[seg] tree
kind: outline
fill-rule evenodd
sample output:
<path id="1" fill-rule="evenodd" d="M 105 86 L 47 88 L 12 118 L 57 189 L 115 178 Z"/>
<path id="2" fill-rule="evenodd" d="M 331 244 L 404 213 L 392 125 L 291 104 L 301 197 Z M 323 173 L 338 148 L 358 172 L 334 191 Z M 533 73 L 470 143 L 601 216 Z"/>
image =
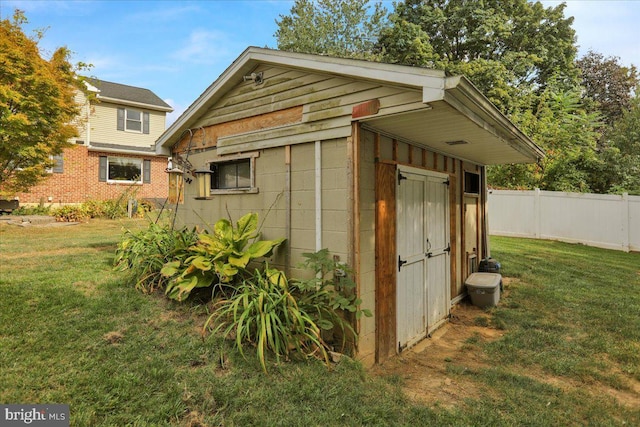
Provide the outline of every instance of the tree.
<path id="1" fill-rule="evenodd" d="M 296 0 L 290 11 L 290 15 L 286 16 L 280 15 L 280 20 L 276 20 L 278 28 L 275 34 L 278 41 L 278 48 L 287 51 L 320 54 L 324 54 L 332 56 L 365 59 L 376 59 L 373 51 L 380 29 L 384 24 L 387 13 L 379 2 L 374 5 L 373 11 L 369 10 L 369 0 Z"/>
<path id="2" fill-rule="evenodd" d="M 601 136 L 620 113 L 629 94 L 629 84 L 636 79 L 635 67 L 619 68 L 616 60 L 589 55 L 576 63 L 576 40 L 572 17 L 564 17 L 565 4 L 545 8 L 540 1 L 516 0 L 405 0 L 394 4 L 395 9 L 387 19 L 368 20 L 378 13 L 366 14 L 367 0 L 318 1 L 296 0 L 291 16 L 281 18 L 277 35 L 280 49 L 343 56 L 360 57 L 394 63 L 440 69 L 455 75 L 464 74 L 502 111 L 546 151 L 547 157 L 537 165 L 506 165 L 489 168 L 489 184 L 497 187 L 516 188 L 540 188 L 549 190 L 606 192 L 620 184 L 623 175 L 629 177 L 634 165 L 621 161 L 617 145 L 603 145 Z M 349 36 L 349 32 L 367 27 L 368 43 L 354 47 L 349 41 L 360 42 L 362 32 Z M 609 144 L 621 144 L 619 134 Z M 589 85 L 585 90 L 580 86 L 581 80 Z M 616 84 L 606 85 L 610 76 Z M 617 96 L 626 90 L 627 98 Z"/>
<path id="3" fill-rule="evenodd" d="M 620 64 L 620 57 L 605 57 L 599 53 L 589 51 L 583 57 L 575 62 L 581 73 L 582 85 L 584 89 L 583 97 L 594 102 L 594 108 L 600 111 L 606 124 L 611 126 L 617 120 L 621 118 L 624 112 L 630 108 L 632 103 L 633 91 L 639 83 L 637 71 L 635 66 L 626 67 Z"/>
<path id="4" fill-rule="evenodd" d="M 63 47 L 56 50 L 48 61 L 42 58 L 37 44 L 44 34 L 38 31 L 34 37 L 27 37 L 22 30 L 22 25 L 27 22 L 22 11 L 16 11 L 12 20 L 6 19 L 0 21 L 0 194 L 10 195 L 27 190 L 47 176 L 47 169 L 52 166 L 51 156 L 60 154 L 69 144 L 69 139 L 77 135 L 78 131 L 73 123 L 79 112 L 79 108 L 74 99 L 76 89 L 81 89 L 81 82 L 77 78 L 75 70 L 69 61 L 70 51 Z"/>
<path id="5" fill-rule="evenodd" d="M 636 88 L 636 95 L 629 100 L 629 109 L 623 111 L 621 116 L 608 130 L 603 137 L 605 141 L 599 155 L 602 160 L 602 167 L 594 172 L 593 176 L 597 179 L 597 184 L 601 186 L 601 191 L 617 193 L 627 192 L 631 194 L 640 195 L 640 98 L 637 93 L 640 88 Z"/>
<path id="6" fill-rule="evenodd" d="M 633 130 L 634 118 L 639 114 L 637 97 L 634 97 L 634 91 L 639 83 L 636 67 L 632 65 L 628 67 L 621 65 L 619 57 L 605 57 L 599 53 L 590 51 L 576 62 L 581 72 L 583 101 L 589 109 L 600 113 L 603 118 L 597 150 L 599 161 L 590 172 L 589 179 L 592 190 L 599 193 L 631 191 L 638 191 L 638 181 L 633 179 L 638 173 L 638 154 L 640 145 L 635 145 L 635 153 L 633 140 L 638 132 Z"/>
<path id="7" fill-rule="evenodd" d="M 397 4 L 390 18 L 391 27 L 383 29 L 377 48 L 385 62 L 405 63 L 411 65 L 441 68 L 453 74 L 464 74 L 503 111 L 509 112 L 513 101 L 522 95 L 522 91 L 543 90 L 549 79 L 561 76 L 564 80 L 573 81 L 577 75 L 574 64 L 576 52 L 575 33 L 572 27 L 573 18 L 564 18 L 564 4 L 554 7 L 544 8 L 540 2 L 531 3 L 526 0 L 486 0 L 482 1 L 462 0 L 406 0 Z M 405 39 L 412 42 L 403 44 Z"/>
<path id="8" fill-rule="evenodd" d="M 538 96 L 531 96 L 534 103 L 531 108 L 525 108 L 513 114 L 513 120 L 524 132 L 535 137 L 536 142 L 545 150 L 546 157 L 537 165 L 503 165 L 489 168 L 488 180 L 494 187 L 505 188 L 529 189 L 537 187 L 544 190 L 586 192 L 592 190 L 590 186 L 590 172 L 602 166 L 595 150 L 599 135 L 598 130 L 601 125 L 600 116 L 596 113 L 587 111 L 581 102 L 579 86 L 569 91 L 563 89 L 563 84 L 551 80 L 546 89 Z"/>

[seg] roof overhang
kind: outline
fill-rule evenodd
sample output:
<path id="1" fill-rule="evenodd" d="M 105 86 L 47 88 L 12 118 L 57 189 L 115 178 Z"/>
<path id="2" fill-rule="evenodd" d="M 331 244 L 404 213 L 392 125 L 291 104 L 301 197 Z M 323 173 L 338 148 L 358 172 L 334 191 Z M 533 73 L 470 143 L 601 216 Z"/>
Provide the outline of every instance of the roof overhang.
<path id="1" fill-rule="evenodd" d="M 224 94 L 261 64 L 299 69 L 312 73 L 324 73 L 392 86 L 422 91 L 422 104 L 410 110 L 382 116 L 371 116 L 356 119 L 368 127 L 387 135 L 427 147 L 434 151 L 483 165 L 536 162 L 544 156 L 543 151 L 502 114 L 467 78 L 459 76 L 448 77 L 442 71 L 406 66 L 324 56 L 286 52 L 268 49 L 250 47 L 243 52 L 189 107 L 158 139 L 155 150 L 159 154 L 168 154 L 171 146 L 189 129 L 196 126 L 200 117 L 212 107 Z"/>
<path id="2" fill-rule="evenodd" d="M 416 143 L 437 152 L 483 165 L 535 162 L 544 157 L 544 151 L 512 123 L 463 76 L 446 77 L 444 88 L 440 91 L 429 88 L 423 88 L 423 101 L 433 108 L 426 110 L 418 110 L 396 115 L 380 117 L 372 117 L 362 120 L 365 126 L 394 138 Z"/>
<path id="3" fill-rule="evenodd" d="M 112 154 L 133 155 L 138 155 L 155 157 L 159 155 L 153 150 L 145 148 L 128 146 L 124 146 L 120 147 L 113 144 L 104 144 L 95 143 L 87 146 L 88 151 L 95 152 L 100 152 Z M 160 155 L 161 157 L 165 157 L 164 155 Z"/>
<path id="4" fill-rule="evenodd" d="M 164 112 L 171 112 L 174 110 L 170 107 L 166 107 L 144 103 L 137 102 L 133 101 L 114 98 L 103 96 L 98 93 L 96 99 L 101 102 L 113 103 L 115 104 L 124 105 L 146 109 Z"/>

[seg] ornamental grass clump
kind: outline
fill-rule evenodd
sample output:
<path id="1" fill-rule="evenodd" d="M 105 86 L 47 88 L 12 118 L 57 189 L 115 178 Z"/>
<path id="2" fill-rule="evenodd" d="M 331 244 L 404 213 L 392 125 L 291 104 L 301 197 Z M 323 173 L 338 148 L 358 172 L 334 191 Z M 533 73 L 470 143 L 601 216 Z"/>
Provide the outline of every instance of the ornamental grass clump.
<path id="1" fill-rule="evenodd" d="M 255 346 L 257 357 L 266 373 L 266 353 L 270 350 L 279 362 L 281 358 L 289 359 L 293 352 L 308 357 L 317 357 L 329 364 L 328 351 L 335 349 L 323 339 L 324 332 L 338 331 L 342 338 L 341 352 L 345 350 L 347 339 L 355 346 L 358 336 L 351 322 L 363 315 L 372 316 L 370 311 L 359 307 L 361 301 L 355 294 L 355 283 L 348 268 L 331 257 L 327 248 L 317 252 L 304 254 L 306 261 L 300 265 L 312 271 L 314 277 L 306 280 L 288 279 L 282 271 L 267 266 L 262 270 L 256 269 L 251 277 L 246 277 L 230 296 L 214 304 L 213 311 L 204 326 L 204 331 L 209 329 L 214 333 L 222 330 L 225 337 L 235 336 L 234 345 L 242 355 L 245 345 Z"/>
<path id="2" fill-rule="evenodd" d="M 127 230 L 119 244 L 116 250 L 115 265 L 116 270 L 129 272 L 136 288 L 146 293 L 165 288 L 169 279 L 161 271 L 167 262 L 183 259 L 190 254 L 190 249 L 197 241 L 198 234 L 195 229 L 182 228 L 178 229 L 170 228 L 166 225 L 161 225 L 151 222 L 146 230 L 135 231 Z"/>
<path id="3" fill-rule="evenodd" d="M 216 303 L 214 307 L 214 311 L 205 324 L 205 330 L 209 327 L 215 332 L 222 330 L 225 337 L 235 334 L 235 346 L 243 356 L 244 345 L 255 345 L 257 357 L 266 373 L 266 352 L 271 351 L 279 362 L 281 357 L 288 358 L 292 351 L 308 356 L 317 356 L 328 362 L 328 355 L 320 334 L 320 329 L 311 316 L 300 307 L 286 277 L 282 271 L 266 267 L 263 271 L 256 269 L 252 277 L 244 280 L 237 288 L 233 295 Z"/>

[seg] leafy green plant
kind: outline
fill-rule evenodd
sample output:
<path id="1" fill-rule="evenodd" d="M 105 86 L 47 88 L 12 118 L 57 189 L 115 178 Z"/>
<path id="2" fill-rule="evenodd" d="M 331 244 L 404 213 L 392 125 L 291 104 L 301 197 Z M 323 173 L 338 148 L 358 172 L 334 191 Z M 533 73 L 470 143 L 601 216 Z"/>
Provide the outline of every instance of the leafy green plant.
<path id="1" fill-rule="evenodd" d="M 349 316 L 355 316 L 356 320 L 363 316 L 372 317 L 370 309 L 360 309 L 361 301 L 356 294 L 356 284 L 353 278 L 352 270 L 346 265 L 333 258 L 326 248 L 313 253 L 304 253 L 305 260 L 300 266 L 310 270 L 315 274 L 311 278 L 304 280 L 292 280 L 292 284 L 298 297 L 298 303 L 303 310 L 310 314 L 319 327 L 326 331 L 331 331 L 338 327 L 342 340 L 342 349 L 344 349 L 348 335 L 357 342 L 357 334 L 352 326 Z"/>
<path id="2" fill-rule="evenodd" d="M 198 237 L 198 242 L 190 248 L 193 254 L 184 260 L 176 260 L 167 263 L 162 270 L 163 275 L 171 279 L 166 289 L 166 294 L 171 298 L 181 301 L 188 297 L 193 289 L 213 286 L 214 284 L 229 285 L 243 281 L 242 273 L 246 272 L 248 264 L 253 260 L 271 255 L 274 248 L 281 244 L 285 239 L 268 240 L 255 240 L 259 237 L 258 226 L 258 217 L 256 213 L 249 213 L 240 218 L 235 227 L 228 219 L 221 219 L 214 225 L 213 234 L 203 232 Z"/>
<path id="3" fill-rule="evenodd" d="M 92 218 L 105 218 L 106 216 L 104 213 L 104 206 L 105 202 L 97 200 L 89 200 L 82 203 Z"/>
<path id="4" fill-rule="evenodd" d="M 60 207 L 53 210 L 53 215 L 56 219 L 56 221 L 63 222 L 81 222 L 89 220 L 91 216 L 87 209 L 82 205 L 66 205 Z"/>
<path id="5" fill-rule="evenodd" d="M 266 267 L 264 271 L 255 270 L 253 276 L 245 279 L 238 287 L 232 296 L 217 303 L 213 312 L 205 324 L 205 329 L 214 322 L 218 325 L 212 328 L 214 332 L 224 328 L 225 338 L 235 332 L 235 346 L 242 355 L 245 343 L 255 345 L 257 356 L 266 373 L 266 352 L 271 351 L 279 362 L 282 356 L 287 357 L 293 349 L 308 356 L 316 355 L 321 357 L 328 363 L 328 355 L 320 334 L 320 329 L 311 316 L 298 303 L 294 294 L 295 289 L 291 289 L 284 272 Z"/>
<path id="6" fill-rule="evenodd" d="M 37 206 L 21 206 L 17 209 L 14 210 L 10 213 L 13 215 L 51 215 L 51 205 L 46 206 L 44 205 L 39 205 Z"/>
<path id="7" fill-rule="evenodd" d="M 272 351 L 277 360 L 288 355 L 294 350 L 307 356 L 313 355 L 327 359 L 327 351 L 330 347 L 324 340 L 322 331 L 332 331 L 337 328 L 342 335 L 342 348 L 344 350 L 347 338 L 357 341 L 357 334 L 350 323 L 349 314 L 359 318 L 363 315 L 371 317 L 371 311 L 359 308 L 361 301 L 355 294 L 355 285 L 350 268 L 331 257 L 327 248 L 317 252 L 304 254 L 306 261 L 300 265 L 312 271 L 313 277 L 307 280 L 287 279 L 284 272 L 266 267 L 263 271 L 256 269 L 251 277 L 246 277 L 231 296 L 217 303 L 204 328 L 209 328 L 216 332 L 223 328 L 225 338 L 235 332 L 235 346 L 242 353 L 243 345 L 255 345 L 258 358 L 266 372 L 265 351 Z"/>
<path id="8" fill-rule="evenodd" d="M 135 287 L 144 292 L 149 292 L 166 287 L 167 277 L 161 274 L 161 270 L 167 262 L 184 258 L 189 252 L 189 248 L 197 242 L 197 233 L 195 229 L 184 228 L 175 230 L 165 225 L 159 225 L 150 221 L 148 229 L 137 231 L 127 230 L 119 244 L 116 251 L 115 268 L 119 271 L 129 271 L 135 280 Z"/>

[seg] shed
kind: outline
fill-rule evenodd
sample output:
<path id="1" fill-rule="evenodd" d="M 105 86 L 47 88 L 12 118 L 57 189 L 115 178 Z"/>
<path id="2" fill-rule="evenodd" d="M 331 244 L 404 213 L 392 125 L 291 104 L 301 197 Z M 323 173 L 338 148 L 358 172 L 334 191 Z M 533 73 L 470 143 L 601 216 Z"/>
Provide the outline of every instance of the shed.
<path id="1" fill-rule="evenodd" d="M 183 191 L 176 195 L 179 222 L 185 225 L 211 224 L 229 214 L 235 219 L 248 212 L 258 212 L 263 220 L 264 238 L 288 238 L 276 261 L 294 276 L 303 253 L 325 248 L 353 268 L 363 306 L 375 313 L 372 318 L 362 318 L 356 326 L 359 333 L 358 356 L 366 364 L 378 363 L 423 339 L 448 320 L 451 307 L 465 296 L 464 280 L 477 268 L 478 261 L 488 254 L 486 165 L 535 162 L 543 156 L 542 150 L 503 115 L 464 76 L 448 76 L 436 70 L 251 47 L 245 50 L 159 138 L 156 151 L 172 156 L 174 163 L 188 170 L 211 170 L 211 178 L 203 188 L 190 175 L 183 185 Z"/>

